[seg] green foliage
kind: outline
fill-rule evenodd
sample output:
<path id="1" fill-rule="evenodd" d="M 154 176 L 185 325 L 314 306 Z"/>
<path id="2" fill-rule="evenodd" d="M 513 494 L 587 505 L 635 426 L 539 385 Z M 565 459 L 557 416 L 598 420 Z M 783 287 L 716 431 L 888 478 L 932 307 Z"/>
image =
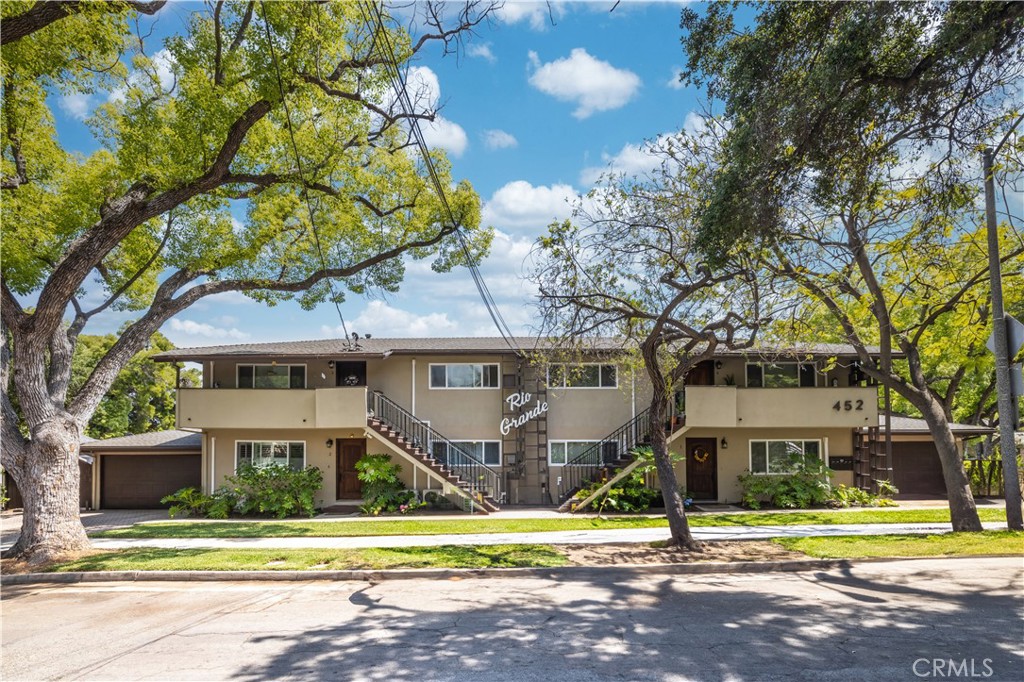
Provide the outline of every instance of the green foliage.
<path id="1" fill-rule="evenodd" d="M 780 508 L 806 508 L 823 505 L 832 497 L 833 489 L 829 481 L 833 473 L 818 458 L 804 458 L 796 455 L 792 460 L 792 473 L 764 475 L 747 472 L 738 477 L 742 490 L 742 500 L 745 505 L 753 509 L 760 509 L 764 502 Z"/>
<path id="2" fill-rule="evenodd" d="M 127 362 L 98 406 L 86 430 L 86 435 L 100 439 L 175 428 L 176 370 L 172 363 L 158 363 L 150 360 L 154 354 L 175 348 L 173 344 L 159 332 L 151 338 L 148 348 Z M 118 338 L 113 334 L 101 336 L 80 335 L 72 360 L 72 378 L 69 393 L 73 396 L 84 383 L 97 364 L 110 349 Z M 198 386 L 202 378 L 196 369 L 185 369 L 181 373 L 183 387 Z"/>
<path id="3" fill-rule="evenodd" d="M 185 488 L 163 498 L 160 502 L 171 505 L 168 513 L 172 518 L 178 515 L 223 519 L 232 514 L 243 516 L 272 516 L 278 518 L 298 515 L 315 516 L 315 495 L 322 485 L 323 475 L 315 466 L 296 471 L 285 465 L 271 464 L 260 467 L 244 464 L 234 476 L 227 477 L 224 484 L 210 496 L 194 488 Z"/>
<path id="4" fill-rule="evenodd" d="M 415 493 L 405 488 L 399 476 L 401 466 L 392 462 L 390 456 L 385 454 L 367 454 L 355 464 L 359 479 L 362 483 L 364 503 L 360 508 L 363 513 L 369 515 L 379 515 L 383 513 L 406 513 L 424 505 L 415 503 Z"/>
<path id="5" fill-rule="evenodd" d="M 842 199 L 851 189 L 850 168 L 874 163 L 886 156 L 932 145 L 931 154 L 972 155 L 980 144 L 996 139 L 1019 114 L 1016 81 L 1021 75 L 1020 27 L 1024 11 L 1018 3 L 912 2 L 860 3 L 836 1 L 758 3 L 755 22 L 737 21 L 740 3 L 710 3 L 700 11 L 688 7 L 682 11 L 683 45 L 688 59 L 683 80 L 706 88 L 711 99 L 721 99 L 731 126 L 726 145 L 726 155 L 702 219 L 702 245 L 711 253 L 722 254 L 749 231 L 779 231 L 782 209 L 796 185 L 805 182 L 820 200 Z M 977 158 L 973 158 L 971 172 L 977 173 Z"/>
<path id="6" fill-rule="evenodd" d="M 594 503 L 599 513 L 603 513 L 606 509 L 617 512 L 630 513 L 640 513 L 648 511 L 652 503 L 660 497 L 660 492 L 647 486 L 645 473 L 637 469 L 630 473 L 604 494 L 597 498 Z M 605 485 L 607 481 L 594 481 L 580 489 L 575 495 L 575 499 L 584 500 Z"/>
<path id="7" fill-rule="evenodd" d="M 832 495 L 827 502 L 828 506 L 838 508 L 861 507 L 878 507 L 895 506 L 895 502 L 890 497 L 898 491 L 888 481 L 883 481 L 882 494 L 878 495 L 863 490 L 859 488 L 842 485 L 833 488 Z"/>
<path id="8" fill-rule="evenodd" d="M 315 496 L 323 482 L 323 474 L 317 467 L 307 467 L 299 471 L 282 464 L 271 464 L 263 466 L 243 465 L 234 476 L 227 477 L 223 489 L 229 490 L 234 502 L 234 511 L 242 516 L 257 515 L 281 518 L 301 514 L 309 517 L 315 515 Z"/>

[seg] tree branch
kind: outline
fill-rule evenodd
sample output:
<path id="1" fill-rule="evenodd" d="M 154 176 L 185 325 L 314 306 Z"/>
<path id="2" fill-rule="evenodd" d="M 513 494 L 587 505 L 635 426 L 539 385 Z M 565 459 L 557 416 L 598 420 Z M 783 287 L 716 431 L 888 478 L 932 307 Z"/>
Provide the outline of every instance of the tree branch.
<path id="1" fill-rule="evenodd" d="M 61 2 L 50 0 L 39 0 L 24 12 L 4 19 L 0 31 L 0 45 L 12 43 L 36 32 L 65 17 L 82 12 L 87 7 L 101 7 L 108 12 L 119 12 L 126 8 L 132 9 L 142 14 L 153 15 L 166 4 L 166 0 L 155 0 L 151 2 L 144 2 L 133 0 L 121 0 L 117 2 L 91 3 L 72 0 Z"/>

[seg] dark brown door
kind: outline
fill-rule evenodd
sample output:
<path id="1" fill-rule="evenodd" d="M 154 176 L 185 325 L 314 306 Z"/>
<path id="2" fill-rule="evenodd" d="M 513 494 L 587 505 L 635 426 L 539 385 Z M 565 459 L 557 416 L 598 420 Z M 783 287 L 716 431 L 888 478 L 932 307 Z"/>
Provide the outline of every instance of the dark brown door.
<path id="1" fill-rule="evenodd" d="M 686 386 L 707 386 L 714 385 L 714 363 L 709 360 L 698 363 L 687 375 L 684 382 Z"/>
<path id="2" fill-rule="evenodd" d="M 107 455 L 101 455 L 101 507 L 107 509 L 141 509 L 167 507 L 159 501 L 164 497 L 186 487 L 201 488 L 201 455 Z"/>
<path id="3" fill-rule="evenodd" d="M 905 442 L 893 444 L 893 483 L 899 491 L 900 495 L 918 495 L 940 497 L 945 497 L 947 493 L 937 450 L 934 442 Z"/>
<path id="4" fill-rule="evenodd" d="M 337 444 L 337 499 L 361 499 L 361 484 L 358 478 L 355 463 L 366 454 L 366 439 L 338 439 Z"/>
<path id="5" fill-rule="evenodd" d="M 695 500 L 716 500 L 718 496 L 717 491 L 717 456 L 716 452 L 717 438 L 686 438 L 686 493 Z"/>

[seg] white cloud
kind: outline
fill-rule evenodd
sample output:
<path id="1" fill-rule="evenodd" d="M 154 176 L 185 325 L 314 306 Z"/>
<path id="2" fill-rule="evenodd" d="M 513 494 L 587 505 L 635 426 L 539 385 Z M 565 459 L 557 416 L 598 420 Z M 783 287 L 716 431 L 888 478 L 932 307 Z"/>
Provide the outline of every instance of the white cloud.
<path id="1" fill-rule="evenodd" d="M 348 329 L 356 331 L 362 335 L 368 333 L 378 337 L 431 337 L 455 335 L 458 328 L 458 323 L 450 319 L 447 313 L 432 313 L 421 315 L 394 307 L 383 301 L 373 299 L 362 312 L 348 324 Z M 332 338 L 344 335 L 342 329 L 323 326 L 320 331 L 325 337 Z"/>
<path id="2" fill-rule="evenodd" d="M 169 330 L 192 337 L 200 337 L 212 339 L 226 339 L 243 340 L 248 339 L 250 335 L 234 327 L 228 328 L 214 326 L 210 324 L 197 322 L 190 320 L 183 320 L 173 317 L 169 322 Z"/>
<path id="3" fill-rule="evenodd" d="M 91 96 L 86 93 L 71 93 L 62 96 L 58 103 L 59 108 L 69 117 L 79 121 L 84 121 L 89 115 L 92 109 Z"/>
<path id="4" fill-rule="evenodd" d="M 432 147 L 440 147 L 460 158 L 468 146 L 468 137 L 462 127 L 437 113 L 433 122 L 421 121 L 420 126 L 427 144 Z M 421 110 L 425 109 L 436 110 L 440 99 L 440 85 L 436 74 L 428 67 L 415 66 L 409 69 L 407 76 L 407 88 L 416 109 Z"/>
<path id="5" fill-rule="evenodd" d="M 578 105 L 572 116 L 582 120 L 596 112 L 620 108 L 631 100 L 641 85 L 640 77 L 628 70 L 616 68 L 609 63 L 595 58 L 582 48 L 574 48 L 569 57 L 542 64 L 537 54 L 531 51 L 529 55 L 530 64 L 534 71 L 528 80 L 535 88 L 562 101 L 574 102 Z"/>
<path id="6" fill-rule="evenodd" d="M 568 218 L 572 212 L 571 202 L 577 197 L 577 192 L 572 186 L 565 184 L 557 184 L 550 186 L 534 186 L 525 180 L 517 180 L 509 183 L 498 189 L 485 204 L 482 210 L 483 223 L 508 232 L 528 232 L 532 234 L 540 234 L 551 222 Z"/>
<path id="7" fill-rule="evenodd" d="M 678 66 L 673 66 L 671 70 L 671 75 L 667 81 L 666 86 L 671 89 L 678 90 L 684 89 L 685 85 L 680 79 L 682 72 L 682 68 Z"/>
<path id="8" fill-rule="evenodd" d="M 498 8 L 495 14 L 500 21 L 507 24 L 516 24 L 522 22 L 528 23 L 533 30 L 542 31 L 546 29 L 552 21 L 556 22 L 566 13 L 566 3 L 557 1 L 506 0 L 502 7 Z"/>
<path id="9" fill-rule="evenodd" d="M 490 43 L 485 43 L 483 44 L 472 44 L 467 47 L 467 54 L 471 57 L 479 57 L 484 59 L 488 62 L 493 64 L 498 60 L 491 50 Z"/>
<path id="10" fill-rule="evenodd" d="M 420 125 L 426 144 L 431 147 L 441 147 L 456 157 L 461 157 L 468 146 L 468 137 L 464 130 L 456 123 L 437 115 L 433 122 L 420 121 Z"/>
<path id="11" fill-rule="evenodd" d="M 660 165 L 661 161 L 658 157 L 650 153 L 650 147 L 649 143 L 636 144 L 626 143 L 616 155 L 601 154 L 603 165 L 586 167 L 581 171 L 580 180 L 583 185 L 594 185 L 604 173 L 633 175 L 646 173 L 655 169 Z"/>
<path id="12" fill-rule="evenodd" d="M 499 129 L 483 131 L 481 135 L 485 147 L 491 150 L 516 147 L 519 143 L 514 136 L 509 133 Z"/>

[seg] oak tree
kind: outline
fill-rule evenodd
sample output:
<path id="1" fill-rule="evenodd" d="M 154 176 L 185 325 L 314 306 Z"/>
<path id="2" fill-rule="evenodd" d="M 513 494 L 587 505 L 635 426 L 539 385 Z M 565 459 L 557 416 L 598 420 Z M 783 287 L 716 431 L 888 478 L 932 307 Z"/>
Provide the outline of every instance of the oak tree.
<path id="1" fill-rule="evenodd" d="M 16 392 L 21 414 L 3 397 L 2 465 L 14 477 L 25 499 L 22 533 L 12 551 L 35 563 L 89 546 L 78 516 L 78 452 L 81 435 L 119 373 L 170 317 L 211 296 L 233 292 L 270 304 L 293 298 L 306 308 L 372 289 L 395 290 L 403 279 L 404 257 L 433 259 L 433 268 L 444 271 L 465 261 L 457 231 L 462 230 L 474 256 L 488 248 L 490 232 L 479 229 L 479 199 L 468 182 L 453 183 L 444 154 L 433 153 L 440 184 L 448 190 L 452 215 L 443 209 L 411 144 L 410 121 L 432 119 L 436 102 L 412 92 L 413 111 L 393 93 L 391 68 L 400 68 L 433 44 L 449 52 L 491 12 L 490 4 L 467 3 L 453 14 L 434 4 L 418 5 L 422 26 L 416 35 L 378 20 L 370 3 L 217 2 L 188 16 L 187 28 L 154 53 L 145 34 L 131 30 L 138 13 L 155 13 L 163 2 L 4 3 L 2 7 L 2 211 L 2 387 Z M 64 148 L 50 106 L 63 94 L 94 94 L 102 102 L 87 122 L 100 147 L 86 156 Z M 73 386 L 75 348 L 88 322 L 108 309 L 133 311 L 137 319 L 126 325 L 80 385 Z"/>

